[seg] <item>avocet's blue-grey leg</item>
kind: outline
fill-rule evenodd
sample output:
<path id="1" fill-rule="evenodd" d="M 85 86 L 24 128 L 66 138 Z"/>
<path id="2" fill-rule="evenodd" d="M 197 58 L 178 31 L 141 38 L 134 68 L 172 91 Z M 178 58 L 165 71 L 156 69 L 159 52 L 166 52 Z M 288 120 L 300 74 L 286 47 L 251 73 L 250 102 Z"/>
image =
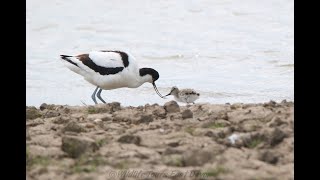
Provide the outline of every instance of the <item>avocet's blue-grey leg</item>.
<path id="1" fill-rule="evenodd" d="M 92 97 L 92 101 L 93 100 L 96 105 L 97 103 L 96 98 L 95 97 L 96 93 L 99 88 L 98 86 L 94 91 L 91 97 Z"/>
<path id="2" fill-rule="evenodd" d="M 97 96 L 102 102 L 106 104 L 106 102 L 102 99 L 101 94 L 102 90 L 101 87 L 97 93 Z"/>

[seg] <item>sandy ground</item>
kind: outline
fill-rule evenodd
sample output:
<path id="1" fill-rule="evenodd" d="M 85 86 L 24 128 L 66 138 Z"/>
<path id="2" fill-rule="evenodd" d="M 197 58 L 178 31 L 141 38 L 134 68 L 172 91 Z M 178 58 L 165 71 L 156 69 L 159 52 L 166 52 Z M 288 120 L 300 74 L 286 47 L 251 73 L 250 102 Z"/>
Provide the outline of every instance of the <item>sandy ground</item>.
<path id="1" fill-rule="evenodd" d="M 294 103 L 283 101 L 279 103 L 271 102 L 256 104 L 227 104 L 223 105 L 205 104 L 197 104 L 189 106 L 180 106 L 174 101 L 167 102 L 163 107 L 156 104 L 136 107 L 123 107 L 117 102 L 92 106 L 74 106 L 48 105 L 44 104 L 39 107 L 26 107 L 26 145 L 27 179 L 45 180 L 50 179 L 86 180 L 125 179 L 195 179 L 258 180 L 270 179 L 293 180 L 294 173 L 293 169 L 294 163 L 293 151 L 294 143 L 293 131 L 294 123 Z"/>

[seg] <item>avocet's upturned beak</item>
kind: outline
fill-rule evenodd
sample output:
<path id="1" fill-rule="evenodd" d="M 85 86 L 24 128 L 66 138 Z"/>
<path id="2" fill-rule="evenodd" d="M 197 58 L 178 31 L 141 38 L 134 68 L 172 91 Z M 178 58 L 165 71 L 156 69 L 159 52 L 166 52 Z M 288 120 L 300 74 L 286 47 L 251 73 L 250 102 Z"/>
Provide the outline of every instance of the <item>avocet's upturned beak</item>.
<path id="1" fill-rule="evenodd" d="M 157 94 L 162 98 L 163 98 L 165 97 L 161 95 L 157 88 L 155 84 L 155 82 L 152 83 Z"/>
<path id="2" fill-rule="evenodd" d="M 171 95 L 171 91 L 170 93 L 164 96 L 165 97 Z"/>

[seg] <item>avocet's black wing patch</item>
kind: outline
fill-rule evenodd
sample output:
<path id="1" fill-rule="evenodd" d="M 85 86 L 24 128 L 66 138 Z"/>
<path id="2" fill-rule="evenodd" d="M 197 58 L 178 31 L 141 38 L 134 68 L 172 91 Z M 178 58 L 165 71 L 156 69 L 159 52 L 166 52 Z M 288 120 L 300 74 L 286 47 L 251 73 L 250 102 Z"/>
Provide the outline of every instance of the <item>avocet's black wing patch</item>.
<path id="1" fill-rule="evenodd" d="M 116 64 L 112 63 L 112 60 L 109 59 L 110 62 L 111 60 L 110 67 L 108 67 L 108 62 L 104 63 L 105 66 L 97 65 L 94 60 L 89 57 L 89 54 L 82 54 L 77 56 L 77 58 L 85 65 L 96 72 L 102 75 L 107 75 L 116 74 L 120 72 L 125 68 L 123 67 L 115 67 L 113 66 Z M 104 60 L 107 61 L 107 60 L 108 59 Z M 102 61 L 100 60 L 99 60 L 97 61 Z"/>

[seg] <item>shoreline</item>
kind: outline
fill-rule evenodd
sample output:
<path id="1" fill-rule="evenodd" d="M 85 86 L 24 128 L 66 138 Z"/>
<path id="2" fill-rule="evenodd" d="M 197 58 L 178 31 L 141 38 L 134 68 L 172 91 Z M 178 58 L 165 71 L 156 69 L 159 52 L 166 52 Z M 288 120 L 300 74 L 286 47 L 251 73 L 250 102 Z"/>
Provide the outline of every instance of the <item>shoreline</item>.
<path id="1" fill-rule="evenodd" d="M 135 107 L 129 106 L 124 107 L 118 102 L 103 104 L 84 106 L 52 105 L 43 104 L 39 107 L 26 106 L 27 179 L 122 179 L 152 178 L 171 179 L 248 179 L 252 178 L 273 179 L 293 179 L 293 150 L 294 102 L 284 101 L 278 103 L 273 101 L 262 103 L 256 103 L 214 104 L 204 103 L 187 106 L 180 106 L 174 101 L 169 101 L 162 106 L 155 104 Z"/>

